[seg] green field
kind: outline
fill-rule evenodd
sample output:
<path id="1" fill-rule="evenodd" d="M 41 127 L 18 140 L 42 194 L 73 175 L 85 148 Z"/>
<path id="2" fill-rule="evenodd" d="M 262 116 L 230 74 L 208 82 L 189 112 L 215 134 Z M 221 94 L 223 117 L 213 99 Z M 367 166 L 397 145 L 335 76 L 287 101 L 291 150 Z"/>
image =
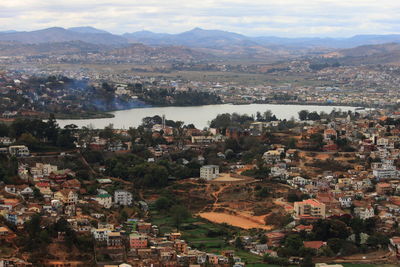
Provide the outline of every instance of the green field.
<path id="1" fill-rule="evenodd" d="M 229 239 L 233 239 L 236 234 L 240 233 L 240 230 L 226 225 L 214 224 L 197 217 L 192 217 L 185 222 L 181 227 L 180 231 L 182 234 L 182 239 L 188 242 L 189 245 L 193 248 L 212 253 L 216 253 L 220 254 L 223 250 L 235 250 L 235 255 L 241 258 L 246 263 L 262 263 L 262 257 L 257 256 L 243 250 L 238 249 L 229 244 Z M 176 229 L 173 225 L 172 218 L 154 211 L 151 211 L 152 217 L 151 222 L 159 227 L 161 234 L 176 231 Z M 215 233 L 224 233 L 219 235 Z M 264 264 L 259 266 L 265 266 Z M 213 235 L 209 233 L 214 233 Z"/>

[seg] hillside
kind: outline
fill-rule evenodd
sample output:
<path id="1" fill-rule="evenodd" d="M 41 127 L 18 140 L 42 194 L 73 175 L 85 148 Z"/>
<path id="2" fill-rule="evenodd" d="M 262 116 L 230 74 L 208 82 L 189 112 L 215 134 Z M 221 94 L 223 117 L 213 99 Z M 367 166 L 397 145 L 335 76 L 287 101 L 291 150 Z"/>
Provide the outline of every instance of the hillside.
<path id="1" fill-rule="evenodd" d="M 18 32 L 4 33 L 0 34 L 0 41 L 12 41 L 27 44 L 54 43 L 66 42 L 75 41 L 80 41 L 93 44 L 108 45 L 122 45 L 128 43 L 126 39 L 120 36 L 105 32 L 90 32 L 80 29 L 74 29 L 70 30 L 58 27 L 51 28 L 40 30 L 28 32 Z"/>
<path id="2" fill-rule="evenodd" d="M 389 44 L 370 45 L 366 45 L 348 49 L 341 50 L 323 55 L 324 58 L 328 58 L 336 60 L 342 64 L 347 65 L 372 64 L 392 64 L 396 65 L 400 64 L 400 44 L 394 43 L 387 43 Z"/>
<path id="3" fill-rule="evenodd" d="M 113 50 L 107 53 L 108 55 L 112 55 L 116 57 L 133 58 L 133 59 L 144 58 L 150 59 L 155 58 L 160 58 L 174 60 L 181 60 L 185 61 L 190 60 L 204 60 L 211 59 L 214 57 L 208 53 L 206 53 L 185 47 L 177 46 L 169 46 L 153 47 L 141 44 L 132 44 L 130 46 Z"/>
<path id="4" fill-rule="evenodd" d="M 75 55 L 91 53 L 99 53 L 103 51 L 109 50 L 110 48 L 106 46 L 87 43 L 80 41 L 71 41 L 67 42 L 47 43 L 28 44 L 24 44 L 13 42 L 0 42 L 0 56 L 33 56 L 56 55 Z"/>

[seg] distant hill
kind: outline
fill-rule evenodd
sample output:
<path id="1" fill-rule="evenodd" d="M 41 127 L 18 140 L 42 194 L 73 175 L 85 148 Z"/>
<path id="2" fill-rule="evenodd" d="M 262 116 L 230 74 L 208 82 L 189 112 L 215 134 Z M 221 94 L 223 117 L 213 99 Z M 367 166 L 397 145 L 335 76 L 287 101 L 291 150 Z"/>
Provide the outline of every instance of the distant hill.
<path id="1" fill-rule="evenodd" d="M 92 27 L 88 26 L 83 26 L 85 27 L 72 27 L 67 29 L 70 31 L 81 33 L 98 34 L 110 34 L 109 32 Z"/>
<path id="2" fill-rule="evenodd" d="M 55 43 L 75 41 L 80 41 L 88 43 L 104 45 L 121 45 L 129 43 L 125 38 L 105 32 L 100 32 L 86 28 L 74 28 L 73 30 L 69 30 L 62 28 L 56 27 L 46 29 L 28 32 L 18 32 L 4 33 L 0 34 L 0 41 L 12 41 L 27 44 L 51 43 Z"/>
<path id="3" fill-rule="evenodd" d="M 176 55 L 180 54 L 186 58 L 202 55 L 206 58 L 216 59 L 249 60 L 257 60 L 265 63 L 303 56 L 316 56 L 323 55 L 327 57 L 336 56 L 327 52 L 337 52 L 336 57 L 346 58 L 353 57 L 354 62 L 362 62 L 360 54 L 366 53 L 364 61 L 368 61 L 376 54 L 383 56 L 393 53 L 397 53 L 394 44 L 400 44 L 400 35 L 359 35 L 348 38 L 286 38 L 269 36 L 251 37 L 233 32 L 218 30 L 208 30 L 197 28 L 179 34 L 156 33 L 148 31 L 141 31 L 119 35 L 113 34 L 106 31 L 88 26 L 83 27 L 75 27 L 67 29 L 56 27 L 33 31 L 12 31 L 0 32 L 0 41 L 3 47 L 7 47 L 7 51 L 14 51 L 9 43 L 18 44 L 14 50 L 23 51 L 23 47 L 30 53 L 44 53 L 47 46 L 48 53 L 57 53 L 54 48 L 43 44 L 55 44 L 63 52 L 96 49 L 103 51 L 115 48 L 127 48 L 128 53 L 135 53 L 139 42 L 147 47 L 142 52 L 151 53 L 152 48 L 154 53 L 163 53 L 169 50 Z M 387 51 L 388 43 L 392 43 L 393 51 Z M 389 56 L 388 60 L 381 58 L 376 58 L 380 62 L 391 61 Z M 371 45 L 383 45 L 381 47 L 367 47 Z M 135 44 L 133 52 L 131 44 Z M 7 54 L 3 50 L 0 54 Z M 166 51 L 161 51 L 162 46 Z M 352 48 L 356 50 L 346 50 Z M 368 46 L 363 48 L 360 46 Z"/>
<path id="4" fill-rule="evenodd" d="M 90 53 L 99 53 L 106 50 L 111 48 L 107 46 L 85 43 L 81 41 L 69 41 L 71 42 L 47 43 L 28 44 L 24 44 L 13 42 L 0 42 L 0 56 L 32 56 L 55 55 L 76 55 Z"/>
<path id="5" fill-rule="evenodd" d="M 288 49 L 299 48 L 313 48 L 317 47 L 336 48 L 350 48 L 362 45 L 381 44 L 393 42 L 400 43 L 400 35 L 358 35 L 348 38 L 289 38 L 269 36 L 251 37 L 231 32 L 218 30 L 207 30 L 198 28 L 189 31 L 177 34 L 154 33 L 149 31 L 142 31 L 131 33 L 125 33 L 123 36 L 131 41 L 144 43 L 150 45 L 182 45 L 191 47 L 214 48 L 220 48 L 225 45 L 232 46 L 238 45 L 243 46 L 267 46 L 265 47 L 283 46 Z"/>
<path id="6" fill-rule="evenodd" d="M 387 43 L 389 44 L 367 45 L 360 46 L 353 48 L 340 50 L 330 53 L 324 54 L 322 57 L 326 59 L 332 59 L 337 61 L 342 64 L 350 65 L 369 64 L 400 64 L 400 43 Z"/>
<path id="7" fill-rule="evenodd" d="M 216 48 L 220 49 L 226 46 L 246 46 L 257 45 L 257 43 L 252 41 L 249 37 L 235 33 L 217 30 L 206 30 L 199 28 L 195 28 L 189 31 L 178 34 L 172 34 L 154 33 L 147 31 L 143 31 L 132 33 L 125 33 L 123 36 L 129 40 L 135 42 L 139 42 L 150 45 L 176 45 L 201 48 Z"/>

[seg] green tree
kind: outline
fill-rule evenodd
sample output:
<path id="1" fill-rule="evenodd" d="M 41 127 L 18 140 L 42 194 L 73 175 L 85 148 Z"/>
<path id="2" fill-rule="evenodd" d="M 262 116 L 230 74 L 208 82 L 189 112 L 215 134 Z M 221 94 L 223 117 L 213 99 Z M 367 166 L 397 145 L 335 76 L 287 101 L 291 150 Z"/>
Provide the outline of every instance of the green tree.
<path id="1" fill-rule="evenodd" d="M 299 119 L 302 121 L 303 121 L 307 120 L 309 112 L 308 110 L 302 110 L 297 114 L 299 115 Z"/>
<path id="2" fill-rule="evenodd" d="M 235 247 L 239 249 L 243 249 L 244 247 L 242 240 L 240 236 L 238 236 L 237 238 L 236 236 L 235 243 Z"/>
<path id="3" fill-rule="evenodd" d="M 179 230 L 182 223 L 183 223 L 191 216 L 190 213 L 184 206 L 180 205 L 176 205 L 170 208 L 170 214 L 175 227 Z"/>

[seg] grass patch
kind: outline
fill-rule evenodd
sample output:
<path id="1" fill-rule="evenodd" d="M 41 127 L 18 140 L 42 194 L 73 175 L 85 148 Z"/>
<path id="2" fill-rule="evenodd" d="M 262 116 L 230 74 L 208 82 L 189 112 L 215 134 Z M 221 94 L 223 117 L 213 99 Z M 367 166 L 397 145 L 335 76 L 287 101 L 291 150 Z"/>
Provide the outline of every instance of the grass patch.
<path id="1" fill-rule="evenodd" d="M 245 263 L 262 263 L 262 257 L 250 253 L 246 251 L 237 249 L 229 244 L 229 241 L 233 239 L 238 234 L 242 232 L 242 230 L 223 224 L 213 224 L 208 221 L 198 217 L 192 217 L 183 224 L 182 223 L 180 231 L 182 234 L 182 239 L 186 241 L 190 247 L 198 249 L 202 251 L 219 254 L 224 250 L 234 250 L 236 256 L 240 257 Z M 159 227 L 161 234 L 176 231 L 171 217 L 166 214 L 162 214 L 154 210 L 151 210 L 151 222 Z"/>

